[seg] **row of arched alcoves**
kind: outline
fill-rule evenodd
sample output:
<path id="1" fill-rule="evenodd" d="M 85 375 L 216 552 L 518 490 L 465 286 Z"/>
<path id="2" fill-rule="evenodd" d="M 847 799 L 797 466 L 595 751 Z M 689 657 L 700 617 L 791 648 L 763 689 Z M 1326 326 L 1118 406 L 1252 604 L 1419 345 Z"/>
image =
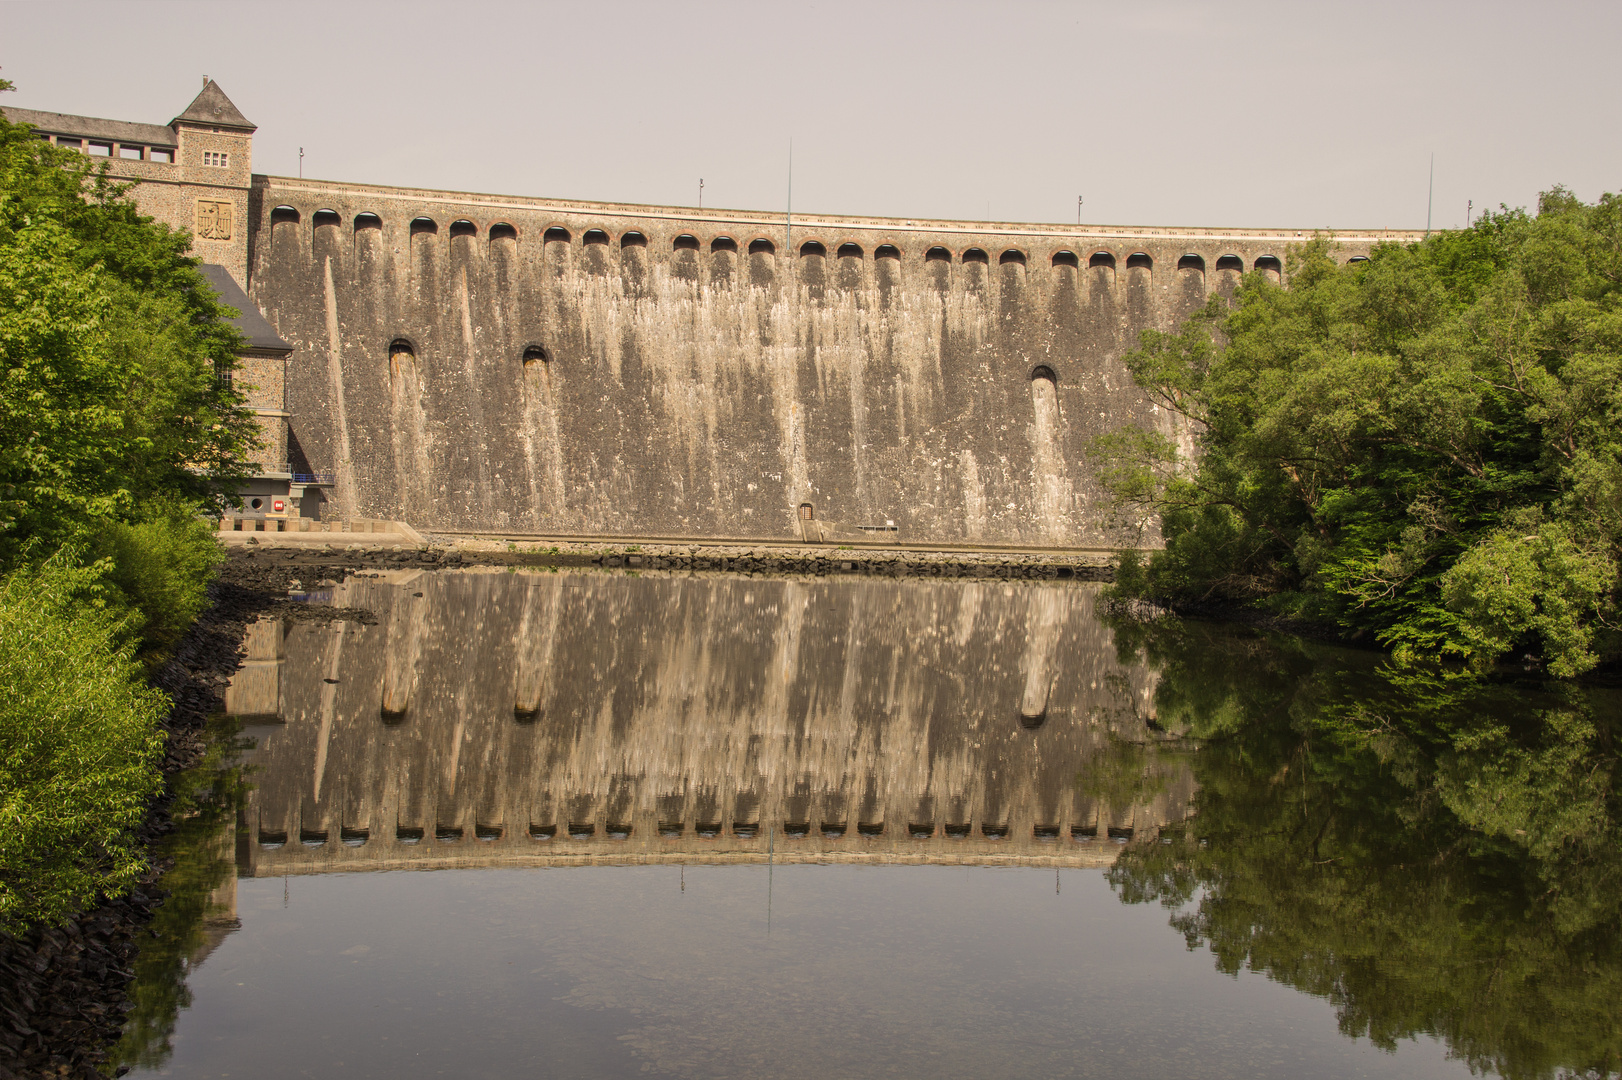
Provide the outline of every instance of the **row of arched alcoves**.
<path id="1" fill-rule="evenodd" d="M 711 253 L 777 254 L 776 242 L 760 235 L 743 244 L 731 235 L 719 234 L 707 243 Z M 990 264 L 992 255 L 984 248 L 970 247 L 956 254 L 943 246 L 930 246 L 923 255 L 926 262 L 959 262 L 965 264 Z M 1087 267 L 1116 269 L 1119 257 L 1108 248 L 1098 248 L 1085 255 Z M 1255 258 L 1248 269 L 1280 274 L 1284 268 L 1281 258 L 1272 254 L 1263 254 Z M 1080 268 L 1084 255 L 1067 248 L 1051 252 L 1051 265 Z M 507 222 L 490 223 L 486 235 L 490 241 L 518 238 L 518 228 Z M 479 226 L 467 218 L 451 221 L 448 230 L 450 237 L 478 237 Z M 420 215 L 410 222 L 410 235 L 437 235 L 440 225 L 432 218 Z M 1207 266 L 1204 256 L 1190 251 L 1177 259 L 1177 269 L 1205 273 Z M 610 245 L 614 240 L 605 229 L 592 228 L 579 235 L 582 246 Z M 672 240 L 672 251 L 700 251 L 705 246 L 695 234 L 681 233 Z M 1247 268 L 1243 257 L 1230 253 L 1216 258 L 1214 270 L 1244 272 Z M 342 225 L 342 218 L 335 210 L 321 209 L 311 216 L 314 229 Z M 544 231 L 542 243 L 573 243 L 575 238 L 569 229 L 555 224 Z M 996 257 L 998 265 L 1027 265 L 1028 253 L 1021 248 L 1007 248 Z M 283 204 L 272 209 L 271 223 L 298 223 L 301 217 L 297 208 Z M 828 244 L 812 238 L 801 243 L 798 252 L 801 257 L 828 257 Z M 1154 269 L 1154 258 L 1142 250 L 1125 255 L 1126 269 Z M 864 259 L 867 251 L 855 242 L 845 242 L 834 247 L 834 258 Z M 648 236 L 632 229 L 619 235 L 620 248 L 647 248 Z M 366 211 L 353 218 L 353 230 L 382 229 L 382 217 Z M 901 259 L 902 251 L 894 244 L 881 244 L 873 249 L 873 259 Z M 1366 262 L 1365 256 L 1351 256 L 1349 263 Z"/>
<path id="2" fill-rule="evenodd" d="M 388 351 L 391 369 L 397 369 L 402 360 L 416 360 L 417 346 L 407 338 L 398 337 L 389 342 Z M 552 353 L 542 345 L 531 344 L 524 347 L 520 354 L 521 364 L 527 372 L 534 365 L 550 365 L 554 359 Z M 1045 364 L 1038 364 L 1030 369 L 1026 376 L 1033 382 L 1043 380 L 1056 386 L 1059 380 L 1053 368 Z"/>

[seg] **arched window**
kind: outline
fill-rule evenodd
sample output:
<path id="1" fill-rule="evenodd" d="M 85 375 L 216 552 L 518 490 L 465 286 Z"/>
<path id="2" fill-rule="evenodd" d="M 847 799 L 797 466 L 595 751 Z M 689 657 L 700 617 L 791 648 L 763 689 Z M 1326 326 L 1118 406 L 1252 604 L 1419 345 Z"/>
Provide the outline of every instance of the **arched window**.
<path id="1" fill-rule="evenodd" d="M 1127 260 L 1127 265 L 1128 269 L 1152 269 L 1153 265 L 1153 260 L 1149 254 L 1139 251 L 1130 255 Z"/>
<path id="2" fill-rule="evenodd" d="M 1203 274 L 1205 270 L 1205 262 L 1202 256 L 1195 253 L 1189 253 L 1180 257 L 1177 266 L 1178 271 L 1187 270 L 1196 271 Z"/>
<path id="3" fill-rule="evenodd" d="M 1254 268 L 1260 271 L 1276 273 L 1281 273 L 1282 267 L 1281 259 L 1272 255 L 1261 255 L 1254 261 Z"/>
<path id="4" fill-rule="evenodd" d="M 527 371 L 534 364 L 550 364 L 551 356 L 543 346 L 531 344 L 522 351 L 522 365 Z"/>
<path id="5" fill-rule="evenodd" d="M 511 239 L 516 240 L 518 234 L 516 229 L 512 224 L 504 222 L 492 223 L 489 229 L 488 236 L 491 241 L 502 239 Z"/>
<path id="6" fill-rule="evenodd" d="M 697 237 L 691 234 L 684 233 L 677 236 L 673 242 L 673 249 L 678 251 L 685 250 L 698 251 L 700 246 Z"/>
<path id="7" fill-rule="evenodd" d="M 1054 253 L 1052 257 L 1052 265 L 1057 266 L 1065 266 L 1073 268 L 1079 268 L 1079 258 L 1073 251 L 1067 250 L 1061 250 Z"/>
<path id="8" fill-rule="evenodd" d="M 434 219 L 424 216 L 420 216 L 411 220 L 409 232 L 413 236 L 424 234 L 432 235 L 437 234 L 438 227 Z"/>
<path id="9" fill-rule="evenodd" d="M 1242 258 L 1234 254 L 1226 254 L 1218 258 L 1215 267 L 1217 271 L 1230 271 L 1243 272 L 1244 266 Z"/>
<path id="10" fill-rule="evenodd" d="M 999 265 L 1014 264 L 1024 266 L 1027 261 L 1025 253 L 1017 249 L 1010 248 L 1004 251 L 999 257 Z"/>
<path id="11" fill-rule="evenodd" d="M 552 226 L 547 229 L 543 235 L 543 243 L 561 242 L 566 243 L 570 242 L 572 238 L 571 234 L 568 229 L 558 226 Z"/>
<path id="12" fill-rule="evenodd" d="M 1030 375 L 1031 381 L 1044 380 L 1056 386 L 1057 380 L 1056 374 L 1052 368 L 1046 365 L 1038 365 L 1031 370 Z"/>
<path id="13" fill-rule="evenodd" d="M 925 254 L 925 258 L 926 262 L 938 261 L 943 262 L 950 262 L 952 257 L 950 252 L 947 248 L 936 246 L 928 249 Z"/>
<path id="14" fill-rule="evenodd" d="M 820 256 L 826 256 L 827 252 L 825 245 L 818 241 L 812 240 L 804 242 L 799 250 L 802 257 L 811 255 Z"/>
<path id="15" fill-rule="evenodd" d="M 769 239 L 763 238 L 758 238 L 750 242 L 748 249 L 748 254 L 775 254 L 775 246 Z"/>
<path id="16" fill-rule="evenodd" d="M 1089 268 L 1105 267 L 1113 270 L 1116 266 L 1115 256 L 1107 250 L 1097 250 L 1089 257 Z"/>
<path id="17" fill-rule="evenodd" d="M 837 250 L 836 255 L 841 258 L 862 258 L 864 254 L 863 249 L 855 243 L 848 242 L 841 244 Z"/>
<path id="18" fill-rule="evenodd" d="M 325 226 L 337 226 L 341 224 L 341 216 L 336 212 L 330 209 L 319 209 L 312 217 L 312 226 L 318 228 Z"/>
<path id="19" fill-rule="evenodd" d="M 300 213 L 295 207 L 283 204 L 275 207 L 271 213 L 272 224 L 287 223 L 296 223 L 300 221 Z"/>
<path id="20" fill-rule="evenodd" d="M 646 247 L 647 243 L 647 237 L 642 233 L 638 231 L 629 231 L 622 234 L 621 239 L 621 249 L 636 247 Z"/>
<path id="21" fill-rule="evenodd" d="M 382 220 L 378 214 L 367 212 L 363 212 L 355 217 L 353 226 L 356 231 L 364 229 L 382 229 Z"/>
<path id="22" fill-rule="evenodd" d="M 712 239 L 711 248 L 712 253 L 724 252 L 731 252 L 736 253 L 738 249 L 737 241 L 729 236 L 721 235 Z"/>
<path id="23" fill-rule="evenodd" d="M 972 263 L 985 264 L 989 264 L 989 258 L 987 254 L 984 250 L 977 248 L 969 248 L 963 252 L 961 258 L 963 263 L 967 264 Z"/>
<path id="24" fill-rule="evenodd" d="M 413 343 L 403 338 L 396 338 L 389 344 L 388 353 L 392 369 L 397 367 L 399 363 L 406 361 L 413 361 L 415 357 L 415 349 Z"/>
<path id="25" fill-rule="evenodd" d="M 607 245 L 610 241 L 609 235 L 606 231 L 599 229 L 590 229 L 585 232 L 582 237 L 582 243 L 585 245 Z"/>
<path id="26" fill-rule="evenodd" d="M 1348 264 L 1357 264 L 1369 262 L 1368 256 L 1353 256 L 1348 260 Z"/>
<path id="27" fill-rule="evenodd" d="M 893 245 L 881 245 L 875 249 L 874 255 L 875 259 L 899 259 L 901 254 L 898 248 Z"/>

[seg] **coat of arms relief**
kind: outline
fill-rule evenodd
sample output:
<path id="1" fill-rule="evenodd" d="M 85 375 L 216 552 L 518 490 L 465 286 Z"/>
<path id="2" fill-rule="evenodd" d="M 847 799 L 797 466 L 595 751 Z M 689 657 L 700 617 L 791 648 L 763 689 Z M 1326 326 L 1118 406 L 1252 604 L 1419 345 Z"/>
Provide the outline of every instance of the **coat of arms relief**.
<path id="1" fill-rule="evenodd" d="M 196 216 L 196 234 L 199 238 L 215 240 L 231 240 L 233 226 L 234 207 L 232 202 L 204 200 L 198 200 Z"/>

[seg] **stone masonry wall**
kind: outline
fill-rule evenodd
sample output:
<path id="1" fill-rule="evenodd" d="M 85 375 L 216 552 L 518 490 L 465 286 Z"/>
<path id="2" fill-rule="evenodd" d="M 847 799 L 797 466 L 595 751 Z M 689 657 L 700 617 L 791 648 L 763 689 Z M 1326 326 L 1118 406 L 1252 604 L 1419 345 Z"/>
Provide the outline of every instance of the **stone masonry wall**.
<path id="1" fill-rule="evenodd" d="M 1138 530 L 1112 523 L 1085 449 L 1088 437 L 1138 419 L 1171 426 L 1134 386 L 1119 359 L 1143 327 L 1173 328 L 1213 292 L 1231 295 L 1241 276 L 1221 263 L 1266 268 L 1307 236 L 1292 230 L 1109 229 L 822 217 L 795 218 L 789 241 L 782 215 L 517 199 L 256 176 L 250 206 L 250 293 L 295 351 L 287 375 L 295 467 L 337 474 L 327 516 L 401 518 L 420 528 L 582 535 L 797 538 L 801 503 L 844 529 L 895 524 L 891 539 L 1035 546 L 1109 546 L 1139 542 Z M 1340 236 L 1342 259 L 1363 256 L 1380 235 Z"/>

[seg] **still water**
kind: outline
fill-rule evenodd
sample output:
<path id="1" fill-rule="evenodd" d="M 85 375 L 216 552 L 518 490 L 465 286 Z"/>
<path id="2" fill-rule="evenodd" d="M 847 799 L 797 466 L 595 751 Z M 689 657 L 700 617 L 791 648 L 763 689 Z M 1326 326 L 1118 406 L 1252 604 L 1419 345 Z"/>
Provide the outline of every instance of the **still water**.
<path id="1" fill-rule="evenodd" d="M 1389 669 L 1380 658 L 1174 619 L 1138 624 L 1099 612 L 1096 587 L 1080 583 L 766 578 L 474 570 L 352 577 L 334 592 L 336 606 L 374 611 L 376 624 L 265 621 L 253 627 L 209 760 L 184 779 L 166 902 L 137 964 L 136 1006 L 118 1055 L 141 1076 L 1381 1077 L 1622 1075 L 1621 849 L 1614 823 L 1615 693 L 1522 683 L 1464 684 Z"/>

